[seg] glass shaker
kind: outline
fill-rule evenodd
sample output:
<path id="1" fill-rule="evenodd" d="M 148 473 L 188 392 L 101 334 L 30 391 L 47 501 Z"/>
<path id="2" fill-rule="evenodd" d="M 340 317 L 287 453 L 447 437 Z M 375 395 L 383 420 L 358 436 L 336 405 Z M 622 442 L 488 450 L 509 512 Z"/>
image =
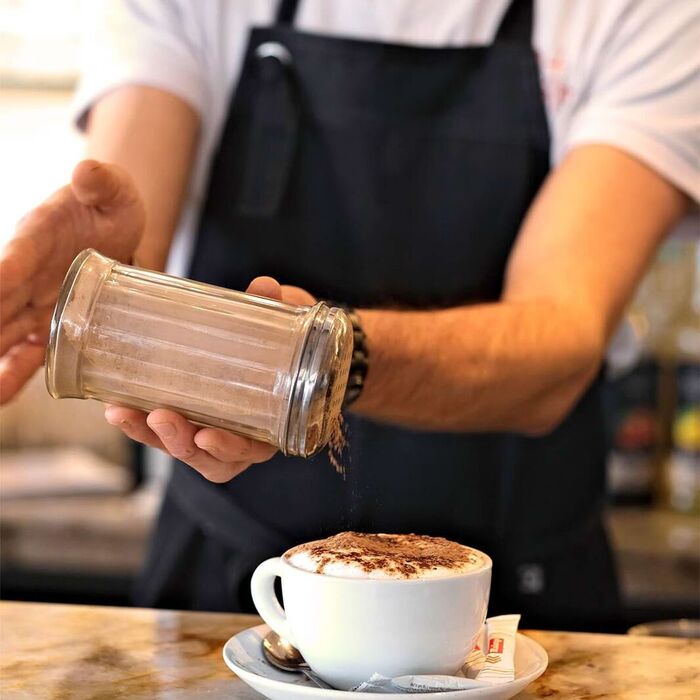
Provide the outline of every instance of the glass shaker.
<path id="1" fill-rule="evenodd" d="M 285 454 L 307 457 L 325 447 L 337 426 L 351 360 L 353 337 L 351 322 L 343 311 L 320 302 L 313 306 L 297 306 L 120 264 L 88 249 L 75 259 L 61 288 L 52 321 L 46 364 L 46 385 L 53 398 L 90 398 L 147 411 L 162 407 L 173 409 L 198 425 L 218 427 L 277 446 Z"/>

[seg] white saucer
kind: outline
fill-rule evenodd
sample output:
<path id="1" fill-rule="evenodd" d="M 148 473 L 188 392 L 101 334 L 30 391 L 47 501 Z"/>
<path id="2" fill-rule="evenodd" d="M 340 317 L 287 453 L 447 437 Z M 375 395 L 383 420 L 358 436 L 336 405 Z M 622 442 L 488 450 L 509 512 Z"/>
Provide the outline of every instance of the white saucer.
<path id="1" fill-rule="evenodd" d="M 226 664 L 241 680 L 270 700 L 286 700 L 292 698 L 307 698 L 311 700 L 323 698 L 368 699 L 405 697 L 405 694 L 393 694 L 378 695 L 374 693 L 354 692 L 321 689 L 300 674 L 282 672 L 269 665 L 262 656 L 261 641 L 270 630 L 265 624 L 241 632 L 228 640 L 223 649 L 223 657 Z M 547 653 L 538 643 L 522 634 L 517 634 L 515 659 L 515 679 L 511 682 L 487 688 L 420 694 L 420 698 L 448 700 L 470 700 L 474 698 L 493 700 L 506 700 L 516 695 L 545 671 L 548 663 Z"/>

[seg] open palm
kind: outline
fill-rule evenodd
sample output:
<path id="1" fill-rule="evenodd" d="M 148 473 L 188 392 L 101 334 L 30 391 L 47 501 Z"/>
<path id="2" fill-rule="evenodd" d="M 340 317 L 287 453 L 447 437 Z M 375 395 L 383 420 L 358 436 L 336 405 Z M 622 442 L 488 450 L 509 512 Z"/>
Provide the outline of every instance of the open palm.
<path id="1" fill-rule="evenodd" d="M 130 260 L 142 235 L 145 223 L 144 207 L 130 177 L 118 167 L 86 159 L 74 169 L 71 183 L 60 189 L 21 220 L 14 235 L 0 254 L 0 403 L 6 403 L 17 393 L 43 362 L 51 315 L 61 283 L 73 259 L 81 250 L 92 247 L 109 256 L 124 261 Z"/>

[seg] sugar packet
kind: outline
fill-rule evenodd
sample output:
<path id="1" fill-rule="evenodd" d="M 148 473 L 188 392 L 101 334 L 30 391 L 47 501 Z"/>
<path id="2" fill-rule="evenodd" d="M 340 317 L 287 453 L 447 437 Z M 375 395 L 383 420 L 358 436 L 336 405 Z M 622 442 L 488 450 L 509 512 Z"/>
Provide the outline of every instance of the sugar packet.
<path id="1" fill-rule="evenodd" d="M 517 630 L 521 616 L 512 614 L 489 618 L 486 622 L 486 634 L 487 638 L 483 665 L 476 675 L 476 679 L 494 684 L 499 684 L 513 681 L 515 676 L 515 666 L 514 661 Z"/>
<path id="2" fill-rule="evenodd" d="M 413 694 L 482 688 L 513 681 L 515 676 L 514 655 L 517 630 L 521 615 L 503 615 L 487 619 L 465 664 L 456 675 L 408 675 L 392 678 L 375 673 L 366 681 L 353 688 L 352 692 L 383 693 L 400 693 Z"/>

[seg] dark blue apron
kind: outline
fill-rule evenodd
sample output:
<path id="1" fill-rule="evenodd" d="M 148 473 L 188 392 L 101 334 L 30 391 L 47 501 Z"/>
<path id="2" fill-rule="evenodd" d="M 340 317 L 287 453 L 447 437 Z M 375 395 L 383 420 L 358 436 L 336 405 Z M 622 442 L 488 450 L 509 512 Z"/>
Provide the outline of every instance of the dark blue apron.
<path id="1" fill-rule="evenodd" d="M 532 2 L 516 0 L 510 5 L 492 45 L 461 48 L 428 48 L 338 38 L 296 31 L 292 25 L 297 1 L 283 1 L 274 26 L 253 29 L 212 170 L 191 270 L 194 279 L 243 290 L 254 276 L 264 274 L 304 288 L 316 296 L 368 308 L 433 308 L 500 299 L 506 263 L 522 220 L 549 169 L 549 139 L 535 56 L 531 46 Z M 226 485 L 211 484 L 183 464 L 175 465 L 138 599 L 141 604 L 225 610 L 251 610 L 247 581 L 257 562 L 295 544 L 346 529 L 375 532 L 416 532 L 443 536 L 483 549 L 495 559 L 491 613 L 504 609 L 525 613 L 526 624 L 586 626 L 615 614 L 617 598 L 612 564 L 599 517 L 604 491 L 604 445 L 598 384 L 589 390 L 563 424 L 547 437 L 534 439 L 508 434 L 459 434 L 415 432 L 350 416 L 346 480 L 338 476 L 324 454 L 309 460 L 279 457 L 250 469 Z"/>

